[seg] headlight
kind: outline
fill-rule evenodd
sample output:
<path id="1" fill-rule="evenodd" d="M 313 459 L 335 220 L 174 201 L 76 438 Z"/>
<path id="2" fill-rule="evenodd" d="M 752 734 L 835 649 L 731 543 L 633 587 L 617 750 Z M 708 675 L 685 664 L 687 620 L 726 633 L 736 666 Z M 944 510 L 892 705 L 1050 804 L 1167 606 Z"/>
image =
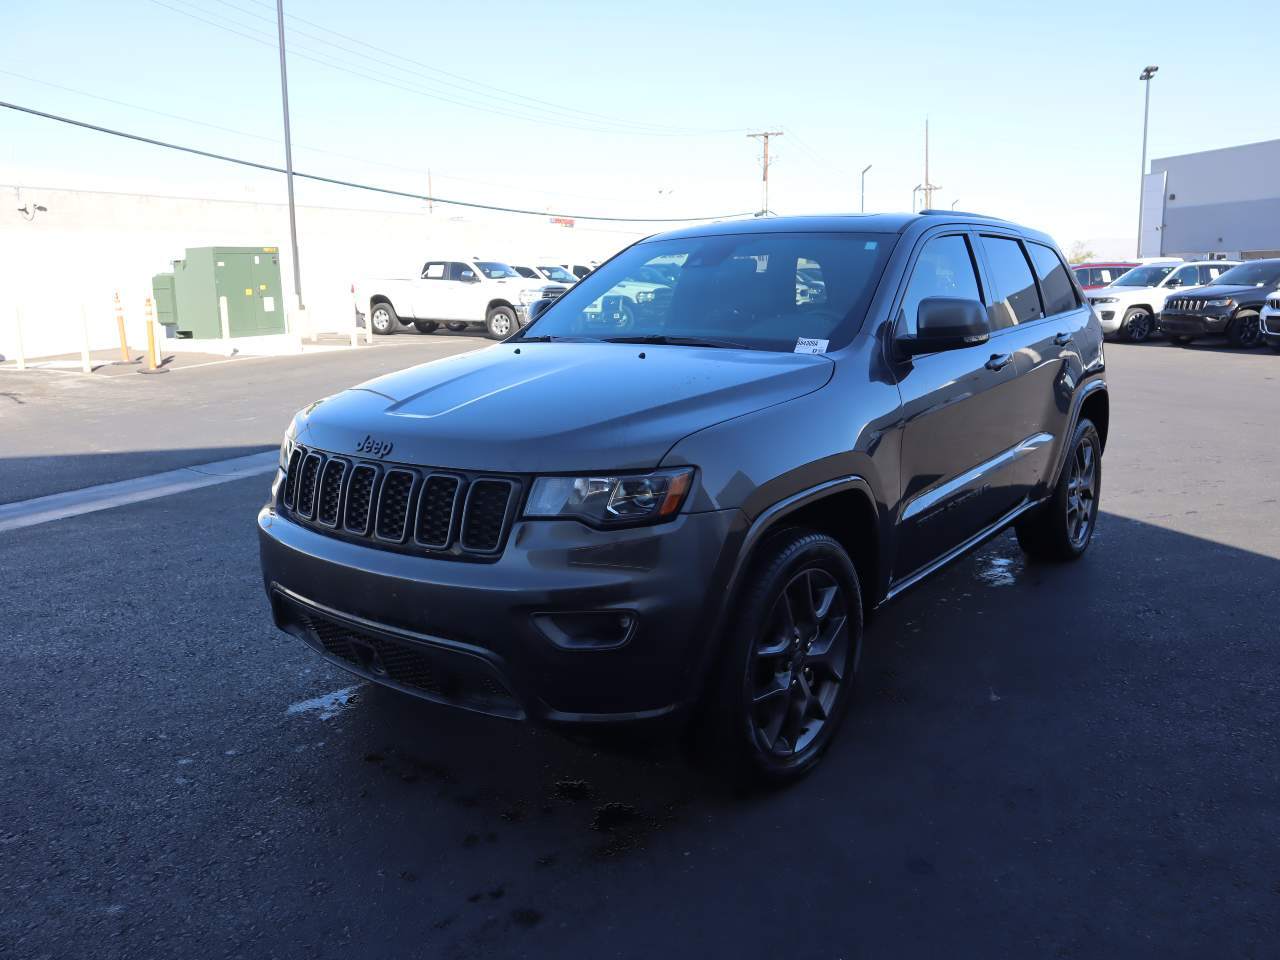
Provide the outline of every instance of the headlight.
<path id="1" fill-rule="evenodd" d="M 676 516 L 691 488 L 693 468 L 681 468 L 640 475 L 597 475 L 574 477 L 542 477 L 534 481 L 523 516 L 547 518 L 566 517 L 577 518 L 593 524 L 610 526 L 667 521 Z"/>
<path id="2" fill-rule="evenodd" d="M 541 298 L 540 291 L 528 290 L 521 290 L 518 297 L 520 304 L 526 306 Z"/>
<path id="3" fill-rule="evenodd" d="M 1234 301 L 1230 298 L 1220 298 L 1218 299 L 1210 299 L 1204 301 L 1204 305 L 1210 307 L 1228 307 L 1232 306 Z"/>
<path id="4" fill-rule="evenodd" d="M 1091 303 L 1096 304 L 1117 303 L 1119 298 L 1115 297 L 1099 297 L 1097 298 L 1091 298 Z"/>
<path id="5" fill-rule="evenodd" d="M 636 294 L 635 299 L 637 303 L 646 303 L 654 301 L 655 297 L 655 291 L 638 291 Z"/>

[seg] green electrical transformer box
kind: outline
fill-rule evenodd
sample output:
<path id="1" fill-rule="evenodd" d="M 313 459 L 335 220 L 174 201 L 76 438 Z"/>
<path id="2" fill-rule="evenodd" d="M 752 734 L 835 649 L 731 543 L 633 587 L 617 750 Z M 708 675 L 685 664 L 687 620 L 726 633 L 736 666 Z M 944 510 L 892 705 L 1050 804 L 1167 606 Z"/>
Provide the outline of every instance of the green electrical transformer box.
<path id="1" fill-rule="evenodd" d="M 153 276 L 153 287 L 159 323 L 171 326 L 180 338 L 217 339 L 223 336 L 219 302 L 226 297 L 229 336 L 233 338 L 286 333 L 286 324 L 280 277 L 278 247 L 207 247 L 187 249 L 185 259 L 173 261 L 173 272 Z"/>

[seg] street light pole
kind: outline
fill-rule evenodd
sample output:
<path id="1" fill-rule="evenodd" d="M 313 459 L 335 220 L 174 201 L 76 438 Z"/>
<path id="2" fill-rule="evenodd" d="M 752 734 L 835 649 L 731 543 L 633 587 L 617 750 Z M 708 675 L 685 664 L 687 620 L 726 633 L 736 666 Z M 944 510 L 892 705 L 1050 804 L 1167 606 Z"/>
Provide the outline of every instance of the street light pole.
<path id="1" fill-rule="evenodd" d="M 282 98 L 288 203 L 294 286 L 299 308 L 303 308 L 303 303 L 297 238 L 290 128 L 287 81 L 283 4 L 283 0 L 276 0 L 278 29 L 278 36 Z"/>
<path id="2" fill-rule="evenodd" d="M 873 166 L 869 164 L 861 170 L 861 176 L 860 212 L 865 212 L 865 175 Z"/>
<path id="3" fill-rule="evenodd" d="M 1147 164 L 1148 125 L 1150 94 L 1150 81 L 1160 67 L 1156 65 L 1148 65 L 1141 73 L 1139 79 L 1145 82 L 1144 110 L 1141 171 L 1140 178 L 1139 212 L 1138 233 L 1136 245 L 1136 255 L 1141 258 L 1142 252 L 1142 227 L 1144 208 L 1145 180 Z"/>

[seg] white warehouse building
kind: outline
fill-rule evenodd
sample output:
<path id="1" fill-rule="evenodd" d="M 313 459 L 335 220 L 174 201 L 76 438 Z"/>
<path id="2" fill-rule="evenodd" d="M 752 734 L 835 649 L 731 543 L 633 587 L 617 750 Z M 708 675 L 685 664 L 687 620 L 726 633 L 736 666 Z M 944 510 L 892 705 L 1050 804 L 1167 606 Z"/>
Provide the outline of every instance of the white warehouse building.
<path id="1" fill-rule="evenodd" d="M 1140 252 L 1144 256 L 1177 256 L 1187 258 L 1217 256 L 1240 260 L 1280 256 L 1280 139 L 1153 160 L 1144 181 Z"/>

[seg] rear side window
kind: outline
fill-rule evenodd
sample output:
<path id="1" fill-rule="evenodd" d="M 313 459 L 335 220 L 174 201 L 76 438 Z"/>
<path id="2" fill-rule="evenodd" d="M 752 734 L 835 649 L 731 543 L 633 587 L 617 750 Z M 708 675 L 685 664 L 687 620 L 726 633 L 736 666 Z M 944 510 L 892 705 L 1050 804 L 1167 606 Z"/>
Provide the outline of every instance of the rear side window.
<path id="1" fill-rule="evenodd" d="M 1047 315 L 1054 315 L 1072 310 L 1079 306 L 1073 286 L 1068 277 L 1066 268 L 1053 250 L 1046 246 L 1032 242 L 1027 245 L 1039 281 Z"/>
<path id="2" fill-rule="evenodd" d="M 1077 280 L 1081 286 L 1088 286 L 1100 282 L 1096 278 L 1098 274 L 1098 270 L 1093 270 L 1086 268 L 1073 268 L 1073 272 Z"/>
<path id="3" fill-rule="evenodd" d="M 1039 319 L 1042 315 L 1034 278 L 1020 243 L 1015 239 L 983 235 L 981 239 L 995 289 L 991 293 L 993 301 L 988 311 L 993 331 Z"/>
<path id="4" fill-rule="evenodd" d="M 961 298 L 982 301 L 968 241 L 963 235 L 950 235 L 932 238 L 926 242 L 914 266 L 898 319 L 897 329 L 909 335 L 915 335 L 919 304 L 922 300 L 932 297 Z"/>
<path id="5" fill-rule="evenodd" d="M 425 264 L 421 275 L 423 279 L 444 279 L 446 265 L 442 262 L 429 262 Z"/>
<path id="6" fill-rule="evenodd" d="M 1201 265 L 1199 268 L 1201 285 L 1207 285 L 1211 284 L 1230 267 L 1223 265 Z"/>

